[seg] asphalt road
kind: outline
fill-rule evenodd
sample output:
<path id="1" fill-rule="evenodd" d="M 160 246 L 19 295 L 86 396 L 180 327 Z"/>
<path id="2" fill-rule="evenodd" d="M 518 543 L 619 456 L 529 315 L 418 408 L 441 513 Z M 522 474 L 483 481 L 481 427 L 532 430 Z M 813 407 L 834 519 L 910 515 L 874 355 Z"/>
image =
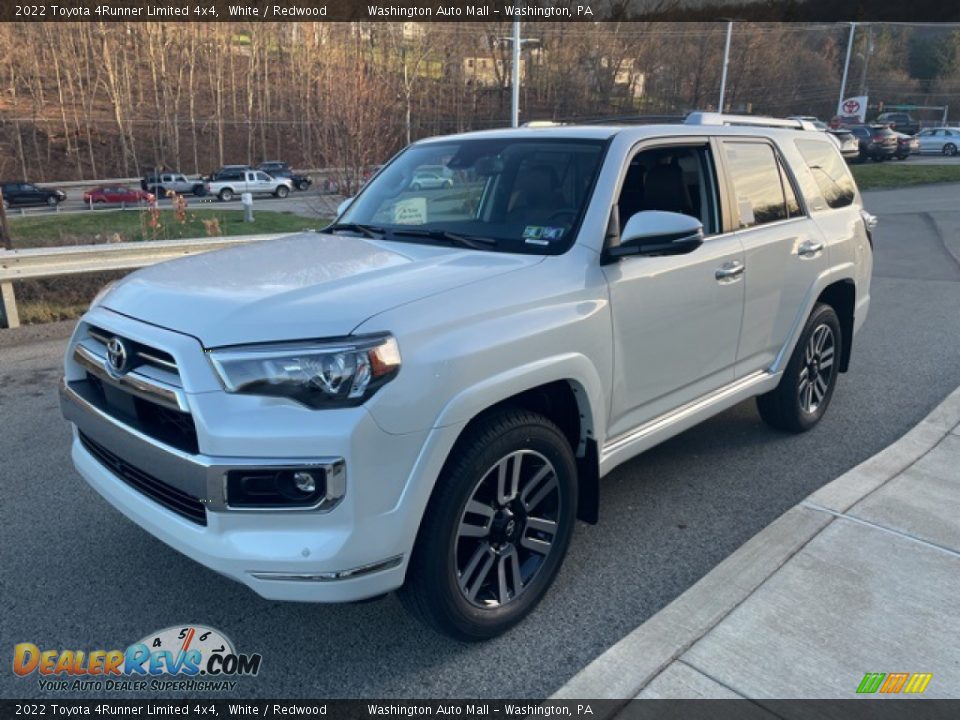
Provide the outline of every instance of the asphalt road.
<path id="1" fill-rule="evenodd" d="M 216 627 L 231 637 L 239 651 L 263 654 L 261 675 L 244 681 L 237 692 L 245 697 L 542 697 L 550 694 L 598 654 L 675 598 L 754 534 L 814 490 L 889 444 L 922 418 L 960 382 L 960 265 L 946 249 L 948 243 L 960 254 L 960 211 L 939 211 L 927 206 L 956 207 L 957 186 L 868 195 L 867 206 L 880 217 L 871 315 L 856 344 L 851 372 L 842 377 L 826 419 L 803 437 L 780 434 L 762 424 L 751 402 L 746 402 L 622 466 L 603 481 L 599 526 L 578 526 L 566 564 L 547 599 L 518 629 L 485 644 L 467 645 L 441 638 L 409 618 L 393 595 L 371 603 L 336 606 L 273 603 L 177 554 L 111 509 L 72 470 L 67 457 L 69 431 L 58 415 L 55 390 L 64 340 L 42 338 L 61 329 L 25 329 L 22 343 L 0 332 L 0 653 L 8 654 L 15 643 L 29 641 L 46 648 L 122 648 L 154 630 L 191 621 Z M 0 671 L 0 697 L 52 697 L 38 689 L 36 676 L 21 680 L 7 670 Z M 913 213 L 910 205 L 922 201 L 923 213 Z"/>

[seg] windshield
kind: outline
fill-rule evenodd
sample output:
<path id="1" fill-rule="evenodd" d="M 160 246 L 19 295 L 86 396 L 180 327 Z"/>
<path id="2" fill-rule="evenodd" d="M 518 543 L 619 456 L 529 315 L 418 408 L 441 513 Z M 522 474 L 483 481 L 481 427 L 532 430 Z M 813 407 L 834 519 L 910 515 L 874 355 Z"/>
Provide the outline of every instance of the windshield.
<path id="1" fill-rule="evenodd" d="M 336 224 L 343 226 L 366 226 L 390 240 L 421 242 L 444 242 L 452 235 L 483 241 L 482 250 L 559 255 L 570 247 L 590 197 L 607 142 L 601 140 L 501 139 L 475 139 L 414 145 L 405 150 L 370 182 Z"/>

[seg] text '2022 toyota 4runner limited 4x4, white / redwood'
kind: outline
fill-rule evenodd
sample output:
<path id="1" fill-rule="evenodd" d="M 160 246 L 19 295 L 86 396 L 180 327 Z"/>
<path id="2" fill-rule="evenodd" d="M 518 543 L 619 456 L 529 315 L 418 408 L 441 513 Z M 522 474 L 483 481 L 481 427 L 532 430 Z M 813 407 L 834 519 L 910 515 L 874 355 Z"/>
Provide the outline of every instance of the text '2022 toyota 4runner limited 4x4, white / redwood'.
<path id="1" fill-rule="evenodd" d="M 754 395 L 767 423 L 792 433 L 808 430 L 824 416 L 870 303 L 873 222 L 833 141 L 800 122 L 693 114 L 682 125 L 529 127 L 434 138 L 412 144 L 384 167 L 321 233 L 304 233 L 168 262 L 132 273 L 97 297 L 70 341 L 61 391 L 64 416 L 75 425 L 72 458 L 81 475 L 118 510 L 172 547 L 270 599 L 333 602 L 361 600 L 399 589 L 407 605 L 436 627 L 458 638 L 481 639 L 499 634 L 525 616 L 546 593 L 564 558 L 577 520 L 597 521 L 599 479 L 636 454 Z M 415 188 L 418 171 L 440 167 L 451 182 Z"/>

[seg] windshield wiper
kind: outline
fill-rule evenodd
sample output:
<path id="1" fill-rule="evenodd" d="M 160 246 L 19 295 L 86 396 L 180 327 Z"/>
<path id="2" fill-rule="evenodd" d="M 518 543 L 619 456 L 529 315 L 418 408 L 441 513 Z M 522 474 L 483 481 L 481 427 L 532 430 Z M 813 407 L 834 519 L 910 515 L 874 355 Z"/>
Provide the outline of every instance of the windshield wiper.
<path id="1" fill-rule="evenodd" d="M 444 230 L 431 230 L 408 228 L 399 229 L 394 228 L 390 231 L 395 235 L 417 237 L 422 237 L 434 240 L 445 241 L 471 249 L 484 250 L 497 246 L 499 242 L 495 239 L 481 236 L 464 235 Z"/>
<path id="2" fill-rule="evenodd" d="M 360 233 L 368 238 L 375 239 L 383 238 L 386 233 L 385 229 L 380 227 L 357 223 L 335 223 L 323 228 L 323 232 L 350 231 Z"/>

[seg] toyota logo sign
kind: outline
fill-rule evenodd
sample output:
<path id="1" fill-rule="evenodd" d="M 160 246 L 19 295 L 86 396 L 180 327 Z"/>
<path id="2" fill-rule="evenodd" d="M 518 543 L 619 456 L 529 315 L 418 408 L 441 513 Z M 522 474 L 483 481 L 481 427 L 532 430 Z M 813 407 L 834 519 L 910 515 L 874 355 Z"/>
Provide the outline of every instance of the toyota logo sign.
<path id="1" fill-rule="evenodd" d="M 860 102 L 856 100 L 851 99 L 843 102 L 843 108 L 844 112 L 850 115 L 859 115 L 860 111 Z"/>
<path id="2" fill-rule="evenodd" d="M 126 346 L 122 339 L 114 337 L 107 342 L 107 368 L 113 375 L 122 375 L 128 368 L 129 353 Z"/>

